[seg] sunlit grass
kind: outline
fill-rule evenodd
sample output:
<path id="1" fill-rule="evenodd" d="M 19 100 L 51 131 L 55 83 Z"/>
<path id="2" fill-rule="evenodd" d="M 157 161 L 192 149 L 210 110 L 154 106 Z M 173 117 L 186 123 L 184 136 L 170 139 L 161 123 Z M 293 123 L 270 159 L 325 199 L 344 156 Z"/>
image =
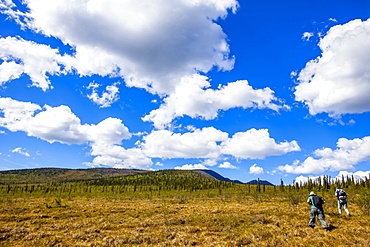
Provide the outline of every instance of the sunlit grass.
<path id="1" fill-rule="evenodd" d="M 167 170 L 121 177 L 80 180 L 86 173 L 74 177 L 72 182 L 65 181 L 65 177 L 60 178 L 59 173 L 44 182 L 35 182 L 38 175 L 33 173 L 24 175 L 21 173 L 3 174 L 0 183 L 0 246 L 154 246 L 348 246 L 370 246 L 369 210 L 370 206 L 369 180 L 356 184 L 354 179 L 330 184 L 325 179 L 317 183 L 309 180 L 308 184 L 289 186 L 275 186 L 235 184 L 206 177 L 190 171 Z M 319 223 L 315 229 L 308 228 L 309 214 L 309 205 L 305 202 L 311 189 L 326 199 L 325 209 L 327 222 L 331 228 L 331 232 L 326 232 Z M 349 208 L 353 217 L 337 214 L 337 203 L 332 191 L 336 184 L 345 187 L 349 193 Z M 49 175 L 50 169 L 41 176 Z"/>
<path id="2" fill-rule="evenodd" d="M 68 197 L 61 198 L 48 196 L 3 197 L 0 201 L 1 212 L 0 225 L 0 246 L 159 246 L 348 246 L 370 246 L 370 235 L 369 216 L 364 215 L 360 208 L 353 204 L 349 204 L 350 209 L 353 216 L 337 215 L 335 198 L 327 199 L 326 210 L 326 220 L 332 228 L 332 232 L 324 232 L 319 222 L 315 229 L 308 228 L 309 212 L 309 207 L 305 202 L 305 194 L 293 200 L 287 195 L 272 195 L 262 194 L 244 195 L 240 194 L 236 195 L 226 194 L 209 196 L 186 193 L 180 195 L 173 191 L 174 194 L 145 196 L 116 196 L 103 195 Z"/>

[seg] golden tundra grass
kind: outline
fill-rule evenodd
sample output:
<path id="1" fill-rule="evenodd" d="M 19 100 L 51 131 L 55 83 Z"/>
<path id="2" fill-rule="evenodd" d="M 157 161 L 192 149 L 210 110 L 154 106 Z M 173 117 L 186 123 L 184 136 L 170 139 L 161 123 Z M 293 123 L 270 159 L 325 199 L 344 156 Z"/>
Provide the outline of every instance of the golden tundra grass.
<path id="1" fill-rule="evenodd" d="M 337 215 L 335 200 L 330 199 L 326 206 L 326 218 L 333 231 L 325 233 L 319 222 L 315 229 L 308 228 L 309 212 L 309 207 L 302 196 L 298 204 L 292 203 L 286 196 L 266 196 L 262 194 L 253 196 L 186 197 L 182 196 L 142 198 L 114 197 L 99 196 L 91 197 L 77 197 L 66 199 L 39 197 L 32 197 L 4 198 L 0 200 L 1 211 L 0 226 L 0 246 L 111 246 L 322 246 L 370 246 L 370 235 L 369 216 L 365 216 L 355 205 L 348 204 L 353 216 Z"/>

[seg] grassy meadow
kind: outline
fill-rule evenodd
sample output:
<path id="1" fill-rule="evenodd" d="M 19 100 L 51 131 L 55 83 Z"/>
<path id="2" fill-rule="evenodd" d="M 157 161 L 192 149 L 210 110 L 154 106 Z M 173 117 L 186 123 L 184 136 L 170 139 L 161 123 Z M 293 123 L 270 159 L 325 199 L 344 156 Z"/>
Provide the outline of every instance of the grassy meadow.
<path id="1" fill-rule="evenodd" d="M 338 215 L 332 185 L 309 184 L 297 186 L 277 186 L 243 185 L 220 181 L 184 171 L 152 173 L 83 181 L 25 184 L 14 178 L 17 183 L 5 183 L 0 180 L 0 246 L 171 246 L 348 246 L 370 246 L 370 232 L 369 189 L 368 184 L 345 184 L 346 190 L 349 194 L 349 210 L 353 216 Z M 310 190 L 314 190 L 326 199 L 325 209 L 327 221 L 331 229 L 330 233 L 323 230 L 319 221 L 315 229 L 308 227 L 309 215 L 309 206 L 306 202 Z"/>

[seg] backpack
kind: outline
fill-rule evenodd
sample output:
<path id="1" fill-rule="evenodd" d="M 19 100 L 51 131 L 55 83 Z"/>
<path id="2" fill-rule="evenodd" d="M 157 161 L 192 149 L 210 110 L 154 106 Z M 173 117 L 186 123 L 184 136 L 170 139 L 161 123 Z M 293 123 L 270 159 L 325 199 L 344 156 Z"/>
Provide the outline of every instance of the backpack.
<path id="1" fill-rule="evenodd" d="M 343 190 L 339 190 L 337 193 L 338 198 L 343 200 L 346 199 L 347 196 L 345 191 Z"/>
<path id="2" fill-rule="evenodd" d="M 321 209 L 323 204 L 323 199 L 321 197 L 317 196 L 311 196 L 312 205 L 316 207 L 317 208 Z"/>

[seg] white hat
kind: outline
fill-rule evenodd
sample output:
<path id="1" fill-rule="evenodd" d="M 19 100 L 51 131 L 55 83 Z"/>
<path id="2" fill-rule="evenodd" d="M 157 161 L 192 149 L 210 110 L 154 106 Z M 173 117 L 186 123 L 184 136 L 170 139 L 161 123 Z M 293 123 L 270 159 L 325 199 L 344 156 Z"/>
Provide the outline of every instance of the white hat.
<path id="1" fill-rule="evenodd" d="M 316 195 L 312 190 L 310 193 L 310 196 Z"/>

